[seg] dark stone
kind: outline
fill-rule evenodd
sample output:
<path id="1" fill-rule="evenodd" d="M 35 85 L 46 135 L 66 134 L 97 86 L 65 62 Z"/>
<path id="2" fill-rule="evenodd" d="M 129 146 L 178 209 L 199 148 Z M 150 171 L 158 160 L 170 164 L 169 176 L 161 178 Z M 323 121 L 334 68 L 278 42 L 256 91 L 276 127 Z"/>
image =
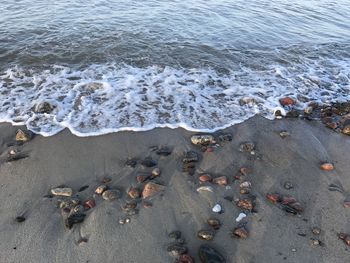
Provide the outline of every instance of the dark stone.
<path id="1" fill-rule="evenodd" d="M 221 223 L 218 219 L 214 218 L 209 218 L 207 221 L 208 225 L 212 227 L 214 230 L 218 230 L 221 226 Z"/>
<path id="2" fill-rule="evenodd" d="M 180 244 L 176 243 L 172 244 L 167 247 L 167 251 L 173 256 L 175 257 L 179 257 L 181 255 L 186 253 L 187 252 L 187 248 L 184 246 Z"/>
<path id="3" fill-rule="evenodd" d="M 84 221 L 86 214 L 74 214 L 70 215 L 67 219 L 66 217 L 65 223 L 65 226 L 69 229 L 71 229 L 72 228 L 74 224 L 81 223 Z"/>
<path id="4" fill-rule="evenodd" d="M 125 165 L 131 167 L 132 168 L 136 167 L 137 163 L 137 160 L 134 158 L 130 159 L 128 159 L 125 163 Z"/>
<path id="5" fill-rule="evenodd" d="M 170 148 L 167 147 L 163 147 L 159 149 L 156 151 L 157 156 L 158 155 L 163 156 L 167 156 L 171 154 L 172 152 Z"/>
<path id="6" fill-rule="evenodd" d="M 241 143 L 240 146 L 239 150 L 242 152 L 250 152 L 254 151 L 255 147 L 255 144 L 252 142 L 243 142 L 245 143 Z"/>
<path id="7" fill-rule="evenodd" d="M 189 163 L 198 162 L 199 158 L 198 154 L 196 152 L 192 151 L 188 151 L 187 153 L 186 151 L 183 161 L 183 163 Z"/>
<path id="8" fill-rule="evenodd" d="M 83 186 L 77 191 L 80 192 L 81 192 L 85 190 L 90 186 L 86 185 L 84 186 Z"/>
<path id="9" fill-rule="evenodd" d="M 44 102 L 37 104 L 33 109 L 33 110 L 35 113 L 39 113 L 44 114 L 42 113 L 47 113 L 47 114 L 52 112 L 54 108 L 50 103 L 46 102 Z"/>
<path id="10" fill-rule="evenodd" d="M 200 230 L 200 232 L 199 230 L 197 234 L 198 238 L 199 238 L 203 240 L 207 240 L 208 241 L 213 239 L 215 234 L 213 231 L 209 230 Z"/>
<path id="11" fill-rule="evenodd" d="M 199 252 L 198 250 L 199 257 L 202 263 L 226 263 L 226 261 L 225 259 L 217 250 L 210 246 L 205 244 L 204 244 L 199 247 Z"/>
<path id="12" fill-rule="evenodd" d="M 170 233 L 169 232 L 168 237 L 176 240 L 177 239 L 181 238 L 181 232 L 179 231 L 174 231 Z"/>
<path id="13" fill-rule="evenodd" d="M 149 157 L 146 157 L 141 163 L 143 166 L 148 167 L 153 167 L 157 165 L 157 162 L 151 159 L 153 158 Z"/>
<path id="14" fill-rule="evenodd" d="M 21 216 L 17 216 L 16 219 L 17 222 L 20 223 L 25 221 L 25 217 Z"/>

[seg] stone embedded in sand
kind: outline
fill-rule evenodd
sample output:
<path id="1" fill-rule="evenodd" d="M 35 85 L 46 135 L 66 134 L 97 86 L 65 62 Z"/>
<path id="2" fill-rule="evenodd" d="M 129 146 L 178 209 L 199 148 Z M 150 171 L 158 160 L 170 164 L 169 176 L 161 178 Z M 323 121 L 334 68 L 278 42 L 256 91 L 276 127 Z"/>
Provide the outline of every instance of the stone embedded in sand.
<path id="1" fill-rule="evenodd" d="M 69 197 L 72 196 L 73 192 L 74 191 L 70 188 L 53 188 L 55 189 L 51 189 L 51 193 L 56 196 L 65 196 Z"/>
<path id="2" fill-rule="evenodd" d="M 291 135 L 290 134 L 288 131 L 281 131 L 279 134 L 281 138 L 285 138 Z"/>
<path id="3" fill-rule="evenodd" d="M 317 227 L 313 227 L 311 230 L 313 234 L 318 235 L 320 235 L 321 231 L 321 229 Z"/>
<path id="4" fill-rule="evenodd" d="M 150 157 L 146 157 L 141 163 L 141 165 L 145 166 L 143 167 L 149 167 L 147 168 L 152 167 L 153 167 L 157 165 L 157 162 L 155 161 Z"/>
<path id="5" fill-rule="evenodd" d="M 320 168 L 323 170 L 327 171 L 331 171 L 334 170 L 334 165 L 331 163 L 324 163 L 322 164 L 321 164 Z"/>
<path id="6" fill-rule="evenodd" d="M 253 200 L 247 198 L 245 199 L 241 199 L 236 203 L 237 207 L 242 208 L 240 209 L 252 210 L 254 208 L 254 204 Z"/>
<path id="7" fill-rule="evenodd" d="M 19 128 L 16 132 L 15 140 L 21 142 L 25 142 L 29 141 L 32 137 L 32 133 L 29 131 L 24 131 L 20 129 Z"/>
<path id="8" fill-rule="evenodd" d="M 164 191 L 165 190 L 165 186 L 161 185 L 151 182 L 148 182 L 144 187 L 142 194 L 142 198 L 144 199 L 152 197 L 157 194 Z"/>
<path id="9" fill-rule="evenodd" d="M 256 101 L 255 98 L 251 97 L 244 97 L 240 99 L 239 102 L 240 106 L 246 105 L 253 106 L 255 103 L 256 105 Z"/>
<path id="10" fill-rule="evenodd" d="M 171 154 L 172 152 L 172 150 L 170 148 L 166 147 L 162 147 L 156 151 L 156 154 L 162 156 L 167 156 Z"/>
<path id="11" fill-rule="evenodd" d="M 84 237 L 82 237 L 78 240 L 78 244 L 81 245 L 82 245 L 88 242 L 88 239 Z"/>
<path id="12" fill-rule="evenodd" d="M 210 182 L 212 179 L 212 177 L 208 174 L 203 174 L 199 176 L 199 181 L 203 183 L 206 182 Z"/>
<path id="13" fill-rule="evenodd" d="M 255 149 L 255 144 L 252 142 L 243 142 L 245 143 L 241 143 L 239 149 L 242 152 L 250 152 L 250 153 L 254 151 Z"/>
<path id="14" fill-rule="evenodd" d="M 281 201 L 282 200 L 282 196 L 279 194 L 267 194 L 266 197 L 268 200 L 274 204 L 275 204 Z"/>
<path id="15" fill-rule="evenodd" d="M 85 201 L 84 200 L 83 204 L 86 209 L 90 209 L 96 206 L 96 203 L 94 199 L 89 199 Z"/>
<path id="16" fill-rule="evenodd" d="M 281 98 L 279 101 L 282 106 L 287 106 L 294 105 L 296 103 L 295 100 L 289 97 L 283 97 L 285 98 Z"/>
<path id="17" fill-rule="evenodd" d="M 199 158 L 198 153 L 197 153 L 193 151 L 188 151 L 187 153 L 186 151 L 183 161 L 183 163 L 193 163 L 198 162 Z"/>
<path id="18" fill-rule="evenodd" d="M 246 230 L 245 226 L 241 226 L 236 228 L 235 228 L 232 233 L 232 237 L 240 238 L 243 239 L 247 238 L 249 234 L 247 228 Z"/>
<path id="19" fill-rule="evenodd" d="M 221 223 L 218 219 L 214 218 L 210 218 L 207 220 L 207 224 L 215 230 L 217 230 L 221 227 Z"/>
<path id="20" fill-rule="evenodd" d="M 136 180 L 138 183 L 142 183 L 149 179 L 150 177 L 150 175 L 148 174 L 140 174 L 136 176 Z"/>
<path id="21" fill-rule="evenodd" d="M 203 192 L 213 192 L 213 188 L 210 186 L 202 186 L 197 188 L 197 192 L 200 192 L 198 193 Z"/>
<path id="22" fill-rule="evenodd" d="M 65 226 L 69 229 L 71 229 L 72 228 L 74 224 L 82 223 L 84 220 L 86 215 L 85 214 L 81 214 L 76 213 L 72 214 L 67 218 L 65 220 Z"/>
<path id="23" fill-rule="evenodd" d="M 146 208 L 150 208 L 154 205 L 150 202 L 143 202 L 143 207 Z"/>
<path id="24" fill-rule="evenodd" d="M 246 167 L 241 167 L 239 171 L 241 174 L 241 175 L 246 176 L 251 172 L 251 169 L 250 169 Z"/>
<path id="25" fill-rule="evenodd" d="M 309 240 L 310 245 L 315 246 L 320 246 L 322 244 L 320 240 L 314 238 L 310 238 L 310 242 Z"/>
<path id="26" fill-rule="evenodd" d="M 137 205 L 137 203 L 133 201 L 131 202 L 129 202 L 122 206 L 123 211 L 126 212 L 130 212 L 136 209 Z"/>
<path id="27" fill-rule="evenodd" d="M 157 167 L 158 168 L 154 168 L 151 173 L 152 174 L 152 178 L 154 178 L 160 176 L 161 172 L 161 170 Z"/>
<path id="28" fill-rule="evenodd" d="M 350 208 L 350 201 L 349 200 L 345 200 L 343 203 L 344 208 Z"/>
<path id="29" fill-rule="evenodd" d="M 222 208 L 220 204 L 216 204 L 212 209 L 212 211 L 216 213 L 220 213 L 222 210 Z"/>
<path id="30" fill-rule="evenodd" d="M 228 134 L 222 134 L 217 137 L 219 142 L 227 142 L 232 141 L 233 137 L 231 134 L 227 133 Z"/>
<path id="31" fill-rule="evenodd" d="M 168 253 L 174 257 L 179 257 L 181 255 L 186 253 L 187 252 L 187 248 L 184 246 L 180 244 L 174 243 L 176 244 L 172 244 L 167 247 L 167 251 L 170 252 Z"/>
<path id="32" fill-rule="evenodd" d="M 190 162 L 188 163 L 184 163 L 182 169 L 182 171 L 188 173 L 189 175 L 193 175 L 195 171 L 195 164 L 194 162 Z"/>
<path id="33" fill-rule="evenodd" d="M 198 238 L 199 238 L 203 240 L 207 240 L 208 241 L 213 239 L 214 237 L 214 232 L 210 230 L 200 230 L 200 232 L 199 230 L 197 234 Z"/>
<path id="34" fill-rule="evenodd" d="M 97 187 L 95 191 L 95 193 L 100 195 L 104 193 L 103 192 L 107 190 L 108 187 L 105 185 L 101 185 Z"/>
<path id="35" fill-rule="evenodd" d="M 40 103 L 35 105 L 33 109 L 34 112 L 37 113 L 43 114 L 44 113 L 48 114 L 52 112 L 54 108 L 49 102 L 42 102 Z"/>
<path id="36" fill-rule="evenodd" d="M 102 197 L 105 200 L 109 201 L 113 201 L 113 200 L 121 198 L 122 194 L 120 190 L 114 189 L 112 190 L 107 190 L 103 192 Z"/>
<path id="37" fill-rule="evenodd" d="M 131 187 L 128 192 L 128 194 L 132 199 L 136 199 L 141 197 L 141 193 L 139 189 L 132 187 Z"/>
<path id="38" fill-rule="evenodd" d="M 268 200 L 275 204 L 278 204 L 278 207 L 283 210 L 287 212 L 295 215 L 297 214 L 301 214 L 304 210 L 304 209 L 300 203 L 293 197 L 288 196 L 284 196 L 277 194 L 267 194 L 266 196 Z"/>
<path id="39" fill-rule="evenodd" d="M 350 136 L 350 117 L 346 119 L 345 119 L 343 123 L 343 127 L 342 132 L 343 134 L 348 135 Z"/>
<path id="40" fill-rule="evenodd" d="M 180 255 L 179 259 L 174 263 L 193 263 L 195 262 L 193 258 L 190 255 L 186 254 L 182 254 L 184 255 Z"/>
<path id="41" fill-rule="evenodd" d="M 344 233 L 339 233 L 338 236 L 339 239 L 343 240 L 346 245 L 350 246 L 350 236 Z"/>
<path id="42" fill-rule="evenodd" d="M 213 183 L 223 186 L 226 186 L 228 184 L 228 180 L 226 176 L 220 176 L 222 177 L 218 177 L 213 179 Z"/>
<path id="43" fill-rule="evenodd" d="M 128 159 L 125 163 L 125 165 L 132 168 L 136 167 L 137 163 L 137 159 L 135 158 L 132 158 Z"/>
<path id="44" fill-rule="evenodd" d="M 197 145 L 207 145 L 215 143 L 214 137 L 211 135 L 195 135 L 191 137 L 191 140 L 192 144 Z"/>
<path id="45" fill-rule="evenodd" d="M 249 194 L 251 191 L 251 182 L 247 181 L 243 182 L 240 185 L 240 194 Z"/>
<path id="46" fill-rule="evenodd" d="M 284 188 L 288 190 L 295 188 L 294 187 L 292 183 L 290 182 L 285 182 L 284 184 Z"/>
<path id="47" fill-rule="evenodd" d="M 304 111 L 305 114 L 311 114 L 313 110 L 313 107 L 311 106 L 309 106 L 305 108 Z"/>
<path id="48" fill-rule="evenodd" d="M 20 223 L 25 221 L 25 217 L 23 216 L 17 216 L 16 219 L 17 222 Z"/>
<path id="49" fill-rule="evenodd" d="M 226 263 L 226 261 L 224 257 L 215 249 L 212 247 L 206 244 L 204 244 L 200 246 L 198 252 L 199 257 L 202 263 Z"/>
<path id="50" fill-rule="evenodd" d="M 176 240 L 181 238 L 181 231 L 176 230 L 171 232 L 168 234 L 169 239 L 170 238 Z"/>

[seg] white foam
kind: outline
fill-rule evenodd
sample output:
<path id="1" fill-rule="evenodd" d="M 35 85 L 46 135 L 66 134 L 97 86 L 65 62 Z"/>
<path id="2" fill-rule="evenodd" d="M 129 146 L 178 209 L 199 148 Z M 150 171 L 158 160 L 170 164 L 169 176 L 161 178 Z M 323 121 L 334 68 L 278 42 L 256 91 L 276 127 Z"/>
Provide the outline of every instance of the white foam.
<path id="1" fill-rule="evenodd" d="M 76 136 L 91 136 L 126 130 L 139 131 L 152 129 L 156 127 L 183 128 L 194 131 L 212 132 L 243 121 L 257 114 L 273 119 L 273 112 L 279 105 L 278 99 L 286 95 L 296 98 L 302 96 L 325 103 L 336 100 L 341 101 L 350 100 L 350 60 L 316 60 L 306 60 L 300 64 L 283 67 L 279 65 L 272 65 L 262 71 L 242 68 L 238 71 L 222 75 L 211 69 L 179 69 L 154 66 L 146 68 L 137 68 L 126 65 L 95 65 L 79 70 L 61 66 L 53 66 L 43 71 L 26 70 L 18 67 L 9 69 L 0 76 L 0 121 L 27 126 L 30 130 L 48 137 L 68 127 Z M 55 106 L 53 112 L 46 114 L 33 113 L 32 107 L 43 101 L 48 102 Z M 297 107 L 305 107 L 303 100 L 298 100 Z M 241 107 L 240 100 L 250 101 Z"/>

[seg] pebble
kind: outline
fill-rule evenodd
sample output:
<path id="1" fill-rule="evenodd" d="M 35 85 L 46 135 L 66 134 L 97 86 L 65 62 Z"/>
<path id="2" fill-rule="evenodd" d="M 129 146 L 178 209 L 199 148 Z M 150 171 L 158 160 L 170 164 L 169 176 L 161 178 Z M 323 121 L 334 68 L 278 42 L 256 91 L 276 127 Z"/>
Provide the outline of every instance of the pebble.
<path id="1" fill-rule="evenodd" d="M 311 114 L 313 111 L 313 107 L 311 106 L 309 106 L 305 108 L 304 111 L 306 114 Z"/>
<path id="2" fill-rule="evenodd" d="M 280 104 L 283 106 L 290 106 L 295 104 L 296 103 L 295 100 L 290 97 L 285 97 L 280 99 L 279 100 Z"/>
<path id="3" fill-rule="evenodd" d="M 222 208 L 220 204 L 216 204 L 212 209 L 212 211 L 216 213 L 220 213 L 222 210 Z"/>
<path id="4" fill-rule="evenodd" d="M 295 188 L 294 187 L 292 183 L 290 182 L 285 182 L 284 184 L 284 188 L 288 190 Z"/>
<path id="5" fill-rule="evenodd" d="M 65 196 L 69 197 L 72 196 L 73 192 L 74 191 L 70 188 L 53 188 L 55 189 L 51 189 L 51 193 L 56 196 Z"/>
<path id="6" fill-rule="evenodd" d="M 282 196 L 281 195 L 276 193 L 277 194 L 267 194 L 266 197 L 271 203 L 275 204 L 281 201 L 282 200 Z"/>
<path id="7" fill-rule="evenodd" d="M 170 149 L 167 147 L 163 147 L 159 149 L 156 151 L 157 156 L 158 155 L 163 156 L 167 156 L 171 154 L 172 153 L 171 149 Z"/>
<path id="8" fill-rule="evenodd" d="M 186 253 L 187 252 L 187 248 L 184 246 L 180 244 L 174 243 L 176 244 L 172 244 L 167 247 L 167 251 L 170 252 L 168 253 L 174 257 L 179 257 L 181 255 Z"/>
<path id="9" fill-rule="evenodd" d="M 162 171 L 158 168 L 154 168 L 151 173 L 152 174 L 152 178 L 160 176 L 161 172 Z"/>
<path id="10" fill-rule="evenodd" d="M 150 175 L 148 174 L 140 174 L 136 176 L 136 180 L 138 183 L 142 183 L 149 179 L 150 177 Z"/>
<path id="11" fill-rule="evenodd" d="M 143 199 L 152 197 L 157 194 L 161 192 L 165 191 L 165 186 L 161 185 L 151 182 L 150 182 L 145 185 L 142 193 L 142 197 Z"/>
<path id="12" fill-rule="evenodd" d="M 249 234 L 246 228 L 244 227 L 246 226 L 240 226 L 236 228 L 235 228 L 232 233 L 232 237 L 240 238 L 243 239 L 247 238 Z"/>
<path id="13" fill-rule="evenodd" d="M 250 153 L 254 151 L 255 147 L 255 144 L 252 142 L 243 142 L 245 143 L 241 143 L 239 149 L 242 152 L 250 152 Z"/>
<path id="14" fill-rule="evenodd" d="M 141 193 L 139 189 L 132 187 L 128 190 L 128 192 L 127 193 L 129 197 L 133 199 L 137 199 L 141 197 Z"/>
<path id="15" fill-rule="evenodd" d="M 334 165 L 331 163 L 323 163 L 320 167 L 321 169 L 326 171 L 330 171 L 334 170 Z"/>
<path id="16" fill-rule="evenodd" d="M 132 159 L 128 159 L 125 163 L 125 165 L 131 167 L 132 168 L 136 167 L 137 163 L 137 160 L 134 158 L 130 158 Z"/>
<path id="17" fill-rule="evenodd" d="M 54 108 L 49 102 L 42 102 L 38 104 L 37 104 L 33 107 L 33 111 L 36 113 L 40 113 L 41 114 L 45 113 L 48 114 L 52 112 Z"/>
<path id="18" fill-rule="evenodd" d="M 85 201 L 84 202 L 83 204 L 86 209 L 90 209 L 96 206 L 96 203 L 94 199 L 89 199 Z"/>
<path id="19" fill-rule="evenodd" d="M 217 230 L 221 227 L 221 223 L 218 219 L 214 218 L 210 218 L 207 220 L 207 224 L 215 230 Z"/>
<path id="20" fill-rule="evenodd" d="M 245 167 L 241 167 L 239 171 L 240 171 L 240 172 L 243 176 L 247 176 L 251 171 L 249 168 Z"/>
<path id="21" fill-rule="evenodd" d="M 181 238 L 181 231 L 175 230 L 177 231 L 173 231 L 168 234 L 168 237 L 172 239 L 176 240 L 180 238 Z"/>
<path id="22" fill-rule="evenodd" d="M 236 222 L 240 222 L 242 219 L 246 217 L 246 214 L 244 213 L 240 213 L 238 217 L 234 220 L 236 220 Z"/>
<path id="23" fill-rule="evenodd" d="M 150 208 L 154 205 L 150 202 L 143 202 L 144 209 L 145 208 Z"/>
<path id="24" fill-rule="evenodd" d="M 215 143 L 214 137 L 211 135 L 195 135 L 191 137 L 191 140 L 192 144 L 197 145 L 206 145 Z"/>
<path id="25" fill-rule="evenodd" d="M 209 241 L 213 239 L 214 237 L 214 232 L 210 230 L 200 230 L 200 232 L 199 230 L 197 234 L 198 238 L 199 238 L 203 240 Z"/>
<path id="26" fill-rule="evenodd" d="M 319 240 L 312 238 L 310 238 L 310 241 L 309 241 L 312 246 L 317 246 L 321 245 L 321 242 Z"/>
<path id="27" fill-rule="evenodd" d="M 247 181 L 243 182 L 240 185 L 240 194 L 249 194 L 251 191 L 251 182 Z"/>
<path id="28" fill-rule="evenodd" d="M 206 182 L 210 182 L 212 179 L 212 177 L 208 174 L 203 174 L 199 176 L 199 181 L 203 183 Z"/>
<path id="29" fill-rule="evenodd" d="M 157 165 L 157 162 L 155 161 L 150 157 L 146 157 L 141 163 L 141 165 L 143 165 L 145 167 L 153 167 Z"/>
<path id="30" fill-rule="evenodd" d="M 279 134 L 281 138 L 285 138 L 291 135 L 290 134 L 288 131 L 281 131 Z"/>
<path id="31" fill-rule="evenodd" d="M 346 245 L 350 246 L 350 236 L 344 233 L 339 233 L 338 236 L 339 239 L 343 240 L 343 241 Z"/>
<path id="32" fill-rule="evenodd" d="M 199 158 L 198 154 L 196 152 L 192 151 L 188 151 L 187 153 L 186 151 L 183 161 L 183 163 L 189 163 L 198 162 Z"/>
<path id="33" fill-rule="evenodd" d="M 103 194 L 104 191 L 106 191 L 108 187 L 105 185 L 101 185 L 99 186 L 95 189 L 95 193 L 100 195 Z"/>
<path id="34" fill-rule="evenodd" d="M 213 188 L 210 186 L 202 186 L 197 188 L 197 192 L 213 192 Z"/>
<path id="35" fill-rule="evenodd" d="M 103 184 L 107 184 L 111 182 L 113 180 L 109 177 L 103 177 L 101 181 Z"/>
<path id="36" fill-rule="evenodd" d="M 75 208 L 74 206 L 71 212 L 72 213 L 83 213 L 85 210 L 84 206 L 80 205 L 76 205 Z"/>
<path id="37" fill-rule="evenodd" d="M 345 125 L 344 124 L 342 131 L 343 134 L 350 136 L 350 123 Z"/>
<path id="38" fill-rule="evenodd" d="M 218 177 L 213 179 L 213 183 L 223 186 L 226 186 L 228 183 L 227 177 L 225 176 L 220 176 L 222 177 Z"/>
<path id="39" fill-rule="evenodd" d="M 78 242 L 79 245 L 82 245 L 88 242 L 88 239 L 83 237 L 79 239 Z"/>
<path id="40" fill-rule="evenodd" d="M 32 137 L 32 133 L 29 131 L 24 131 L 20 129 L 19 128 L 16 132 L 15 140 L 19 142 L 25 142 L 29 141 Z"/>
<path id="41" fill-rule="evenodd" d="M 254 204 L 252 200 L 247 198 L 245 199 L 241 199 L 236 203 L 237 207 L 244 209 L 249 210 L 251 211 L 254 207 Z"/>
<path id="42" fill-rule="evenodd" d="M 180 255 L 179 259 L 175 262 L 178 263 L 193 263 L 195 262 L 193 258 L 190 255 L 186 254 L 182 254 L 184 255 Z"/>
<path id="43" fill-rule="evenodd" d="M 102 197 L 104 200 L 111 201 L 117 199 L 118 199 L 122 196 L 121 191 L 115 189 L 113 190 L 107 190 L 103 192 Z"/>
<path id="44" fill-rule="evenodd" d="M 198 252 L 199 257 L 202 263 L 226 263 L 226 261 L 224 257 L 215 249 L 212 247 L 206 244 L 204 244 L 200 246 Z"/>
<path id="45" fill-rule="evenodd" d="M 25 217 L 21 216 L 17 216 L 16 219 L 17 222 L 20 223 L 25 221 L 26 220 Z"/>
<path id="46" fill-rule="evenodd" d="M 65 226 L 69 229 L 71 229 L 72 228 L 74 224 L 81 223 L 84 221 L 86 215 L 85 214 L 81 214 L 75 213 L 73 214 L 72 214 L 67 218 L 66 218 L 65 222 Z"/>
<path id="47" fill-rule="evenodd" d="M 129 218 L 124 218 L 126 219 L 121 219 L 119 220 L 119 224 L 124 225 L 126 223 L 130 223 L 131 219 Z"/>
<path id="48" fill-rule="evenodd" d="M 317 227 L 313 227 L 315 228 L 311 228 L 313 229 L 311 230 L 313 234 L 318 235 L 320 235 L 321 231 L 321 229 Z"/>

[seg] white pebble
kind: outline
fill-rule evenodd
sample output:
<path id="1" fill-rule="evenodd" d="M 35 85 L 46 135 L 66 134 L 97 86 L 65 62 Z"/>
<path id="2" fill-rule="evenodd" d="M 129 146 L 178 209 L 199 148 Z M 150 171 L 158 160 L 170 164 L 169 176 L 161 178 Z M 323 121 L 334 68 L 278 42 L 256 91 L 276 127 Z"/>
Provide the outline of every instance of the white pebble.
<path id="1" fill-rule="evenodd" d="M 246 214 L 242 213 L 241 212 L 237 218 L 236 217 L 236 222 L 240 222 L 242 219 L 246 217 Z"/>
<path id="2" fill-rule="evenodd" d="M 212 211 L 216 213 L 220 213 L 222 209 L 221 206 L 222 205 L 216 204 L 212 209 Z"/>

